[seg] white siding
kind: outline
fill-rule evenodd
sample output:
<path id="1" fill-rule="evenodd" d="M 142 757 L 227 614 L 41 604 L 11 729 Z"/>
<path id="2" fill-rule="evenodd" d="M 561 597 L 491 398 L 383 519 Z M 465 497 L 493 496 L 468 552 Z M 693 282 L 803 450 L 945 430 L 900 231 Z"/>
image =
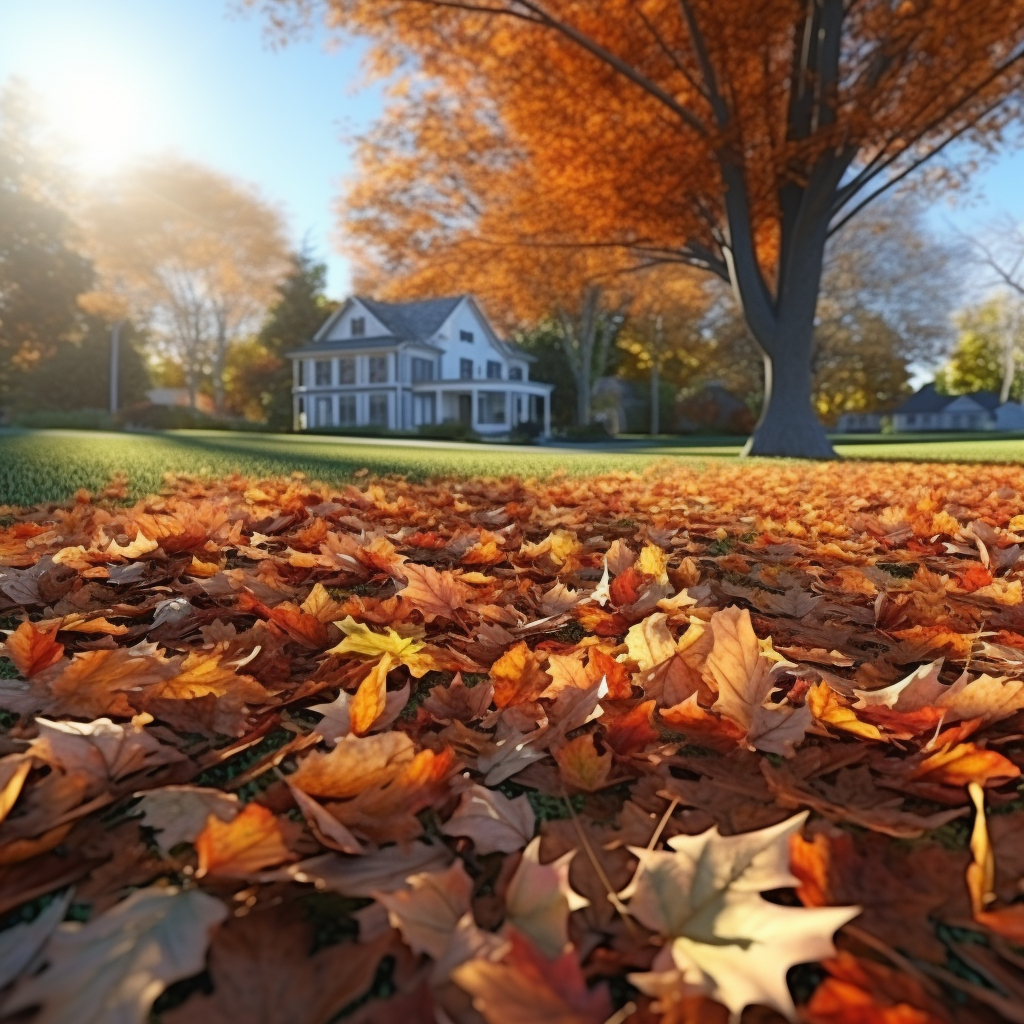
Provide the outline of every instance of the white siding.
<path id="1" fill-rule="evenodd" d="M 502 365 L 502 380 L 508 380 L 508 359 L 490 343 L 487 328 L 477 316 L 475 311 L 468 301 L 463 300 L 431 341 L 445 350 L 442 360 L 442 378 L 446 380 L 458 379 L 460 375 L 460 359 L 473 359 L 474 367 L 473 380 L 486 380 L 486 366 L 488 361 L 499 361 Z M 474 342 L 468 343 L 460 340 L 461 331 L 473 332 Z"/>

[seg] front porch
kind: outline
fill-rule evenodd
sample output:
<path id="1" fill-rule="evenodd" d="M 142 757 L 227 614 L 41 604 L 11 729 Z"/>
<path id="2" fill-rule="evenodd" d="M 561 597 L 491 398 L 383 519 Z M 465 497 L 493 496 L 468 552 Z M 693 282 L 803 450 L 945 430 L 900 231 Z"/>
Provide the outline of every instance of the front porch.
<path id="1" fill-rule="evenodd" d="M 423 381 L 412 385 L 412 427 L 448 422 L 461 422 L 481 435 L 509 433 L 522 423 L 535 422 L 542 424 L 542 436 L 549 437 L 551 433 L 550 397 L 553 385 L 530 382 L 506 382 L 491 381 L 458 380 L 454 381 Z"/>

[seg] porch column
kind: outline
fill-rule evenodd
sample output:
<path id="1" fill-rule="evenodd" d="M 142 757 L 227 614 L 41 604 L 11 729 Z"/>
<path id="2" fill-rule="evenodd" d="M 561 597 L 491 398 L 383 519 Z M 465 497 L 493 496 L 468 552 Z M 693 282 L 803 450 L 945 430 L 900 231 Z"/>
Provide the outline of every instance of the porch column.
<path id="1" fill-rule="evenodd" d="M 544 398 L 544 437 L 551 437 L 551 391 Z"/>
<path id="2" fill-rule="evenodd" d="M 471 388 L 471 428 L 476 432 L 479 426 L 478 411 L 478 391 L 476 387 Z"/>
<path id="3" fill-rule="evenodd" d="M 505 389 L 505 422 L 507 429 L 511 430 L 514 425 L 512 421 L 513 408 L 512 393 L 509 389 Z"/>
<path id="4" fill-rule="evenodd" d="M 297 389 L 299 385 L 300 367 L 299 359 L 292 359 L 292 385 L 293 413 L 292 430 L 300 430 L 299 415 L 299 397 L 297 393 Z"/>
<path id="5" fill-rule="evenodd" d="M 442 395 L 443 394 L 441 389 L 434 390 L 435 404 L 433 412 L 433 424 L 441 424 L 444 420 L 443 416 Z"/>

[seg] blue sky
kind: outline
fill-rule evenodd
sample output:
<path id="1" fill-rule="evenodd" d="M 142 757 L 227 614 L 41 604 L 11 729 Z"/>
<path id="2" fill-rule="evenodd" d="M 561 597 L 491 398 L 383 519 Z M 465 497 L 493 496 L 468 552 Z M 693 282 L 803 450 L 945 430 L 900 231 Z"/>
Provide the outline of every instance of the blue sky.
<path id="1" fill-rule="evenodd" d="M 350 163 L 346 137 L 365 129 L 382 109 L 379 89 L 360 89 L 360 46 L 353 40 L 331 49 L 321 34 L 278 50 L 270 47 L 257 17 L 233 15 L 226 0 L 0 0 L 0 82 L 15 74 L 27 80 L 43 98 L 63 135 L 80 141 L 76 159 L 85 173 L 101 174 L 136 156 L 171 151 L 257 184 L 267 198 L 285 209 L 296 241 L 306 235 L 330 265 L 329 291 L 342 296 L 348 285 L 347 263 L 333 251 L 334 202 Z M 1024 148 L 1005 153 L 976 176 L 970 196 L 935 203 L 932 222 L 972 230 L 1005 211 L 1024 221 Z"/>

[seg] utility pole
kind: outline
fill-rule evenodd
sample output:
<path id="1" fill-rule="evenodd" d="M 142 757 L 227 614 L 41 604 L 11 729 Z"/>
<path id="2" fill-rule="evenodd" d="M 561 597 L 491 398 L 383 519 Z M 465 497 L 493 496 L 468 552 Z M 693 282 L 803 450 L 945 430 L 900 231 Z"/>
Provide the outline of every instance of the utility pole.
<path id="1" fill-rule="evenodd" d="M 118 409 L 119 385 L 119 354 L 121 333 L 125 322 L 123 319 L 118 319 L 112 328 L 111 337 L 110 368 L 109 379 L 109 409 L 111 416 L 117 415 Z"/>
<path id="2" fill-rule="evenodd" d="M 659 400 L 660 382 L 659 376 L 663 326 L 663 318 L 660 314 L 655 321 L 655 340 L 653 345 L 650 384 L 650 409 L 651 415 L 650 432 L 653 437 L 659 434 L 660 420 Z"/>

